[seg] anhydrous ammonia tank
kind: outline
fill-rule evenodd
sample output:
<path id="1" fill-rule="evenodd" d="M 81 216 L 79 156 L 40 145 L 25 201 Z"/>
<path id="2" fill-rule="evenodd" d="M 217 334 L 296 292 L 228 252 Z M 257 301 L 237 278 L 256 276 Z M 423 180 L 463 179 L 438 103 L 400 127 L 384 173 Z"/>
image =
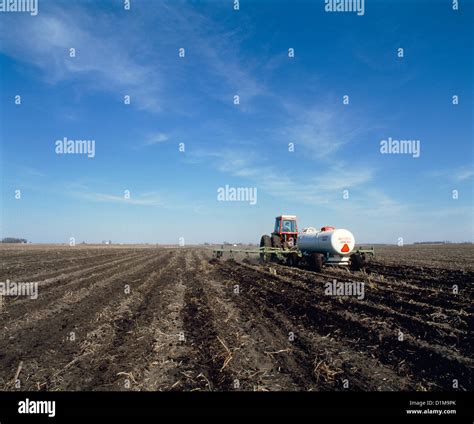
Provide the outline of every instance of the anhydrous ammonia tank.
<path id="1" fill-rule="evenodd" d="M 305 253 L 328 253 L 332 255 L 348 255 L 354 249 L 355 243 L 355 239 L 353 235 L 350 231 L 343 229 L 336 229 L 332 227 L 328 228 L 324 227 L 319 231 L 312 227 L 303 230 L 303 232 L 298 235 L 297 241 L 297 245 L 300 250 Z"/>

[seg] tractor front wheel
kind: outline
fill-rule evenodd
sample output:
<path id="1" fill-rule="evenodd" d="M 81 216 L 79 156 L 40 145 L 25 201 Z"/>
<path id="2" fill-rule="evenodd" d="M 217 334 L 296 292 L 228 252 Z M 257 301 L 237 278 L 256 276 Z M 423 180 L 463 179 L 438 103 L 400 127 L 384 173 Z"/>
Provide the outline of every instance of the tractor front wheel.
<path id="1" fill-rule="evenodd" d="M 322 255 L 318 253 L 314 253 L 310 254 L 308 259 L 309 265 L 311 270 L 315 272 L 320 272 L 322 271 L 323 263 L 323 255 Z"/>
<path id="2" fill-rule="evenodd" d="M 260 247 L 269 248 L 267 247 L 272 247 L 271 239 L 270 236 L 266 235 L 262 235 L 260 243 Z M 260 261 L 263 262 L 267 262 L 267 259 L 268 255 L 264 253 L 260 253 Z"/>

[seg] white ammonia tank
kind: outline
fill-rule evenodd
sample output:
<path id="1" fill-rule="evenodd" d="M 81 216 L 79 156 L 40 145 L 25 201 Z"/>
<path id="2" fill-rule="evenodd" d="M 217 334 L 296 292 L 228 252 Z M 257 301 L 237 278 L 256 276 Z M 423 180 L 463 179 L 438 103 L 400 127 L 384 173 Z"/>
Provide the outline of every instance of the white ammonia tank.
<path id="1" fill-rule="evenodd" d="M 297 241 L 297 245 L 300 250 L 305 253 L 328 253 L 332 255 L 348 255 L 354 249 L 355 243 L 355 239 L 353 235 L 350 231 L 343 229 L 336 229 L 332 227 L 324 227 L 319 231 L 312 227 L 310 227 L 303 230 L 303 232 L 298 235 Z"/>

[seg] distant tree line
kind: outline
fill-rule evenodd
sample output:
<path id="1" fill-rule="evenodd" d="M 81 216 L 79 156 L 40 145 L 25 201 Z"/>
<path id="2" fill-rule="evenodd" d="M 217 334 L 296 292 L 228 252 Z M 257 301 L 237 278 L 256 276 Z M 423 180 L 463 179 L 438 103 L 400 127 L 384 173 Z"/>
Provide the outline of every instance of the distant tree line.
<path id="1" fill-rule="evenodd" d="M 1 243 L 27 243 L 27 240 L 22 238 L 6 237 L 1 240 Z"/>
<path id="2" fill-rule="evenodd" d="M 424 242 L 414 242 L 415 245 L 432 244 L 452 244 L 448 241 L 428 241 Z"/>

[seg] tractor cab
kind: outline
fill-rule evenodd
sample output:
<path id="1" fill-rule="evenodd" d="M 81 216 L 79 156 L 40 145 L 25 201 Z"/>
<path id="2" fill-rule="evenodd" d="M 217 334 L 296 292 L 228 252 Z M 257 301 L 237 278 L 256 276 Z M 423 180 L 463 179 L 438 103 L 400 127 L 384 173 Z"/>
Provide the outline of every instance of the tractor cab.
<path id="1" fill-rule="evenodd" d="M 294 215 L 282 215 L 276 217 L 275 222 L 275 226 L 272 235 L 273 246 L 279 244 L 283 247 L 292 247 L 296 245 L 296 241 L 298 233 L 297 222 L 297 217 Z"/>

